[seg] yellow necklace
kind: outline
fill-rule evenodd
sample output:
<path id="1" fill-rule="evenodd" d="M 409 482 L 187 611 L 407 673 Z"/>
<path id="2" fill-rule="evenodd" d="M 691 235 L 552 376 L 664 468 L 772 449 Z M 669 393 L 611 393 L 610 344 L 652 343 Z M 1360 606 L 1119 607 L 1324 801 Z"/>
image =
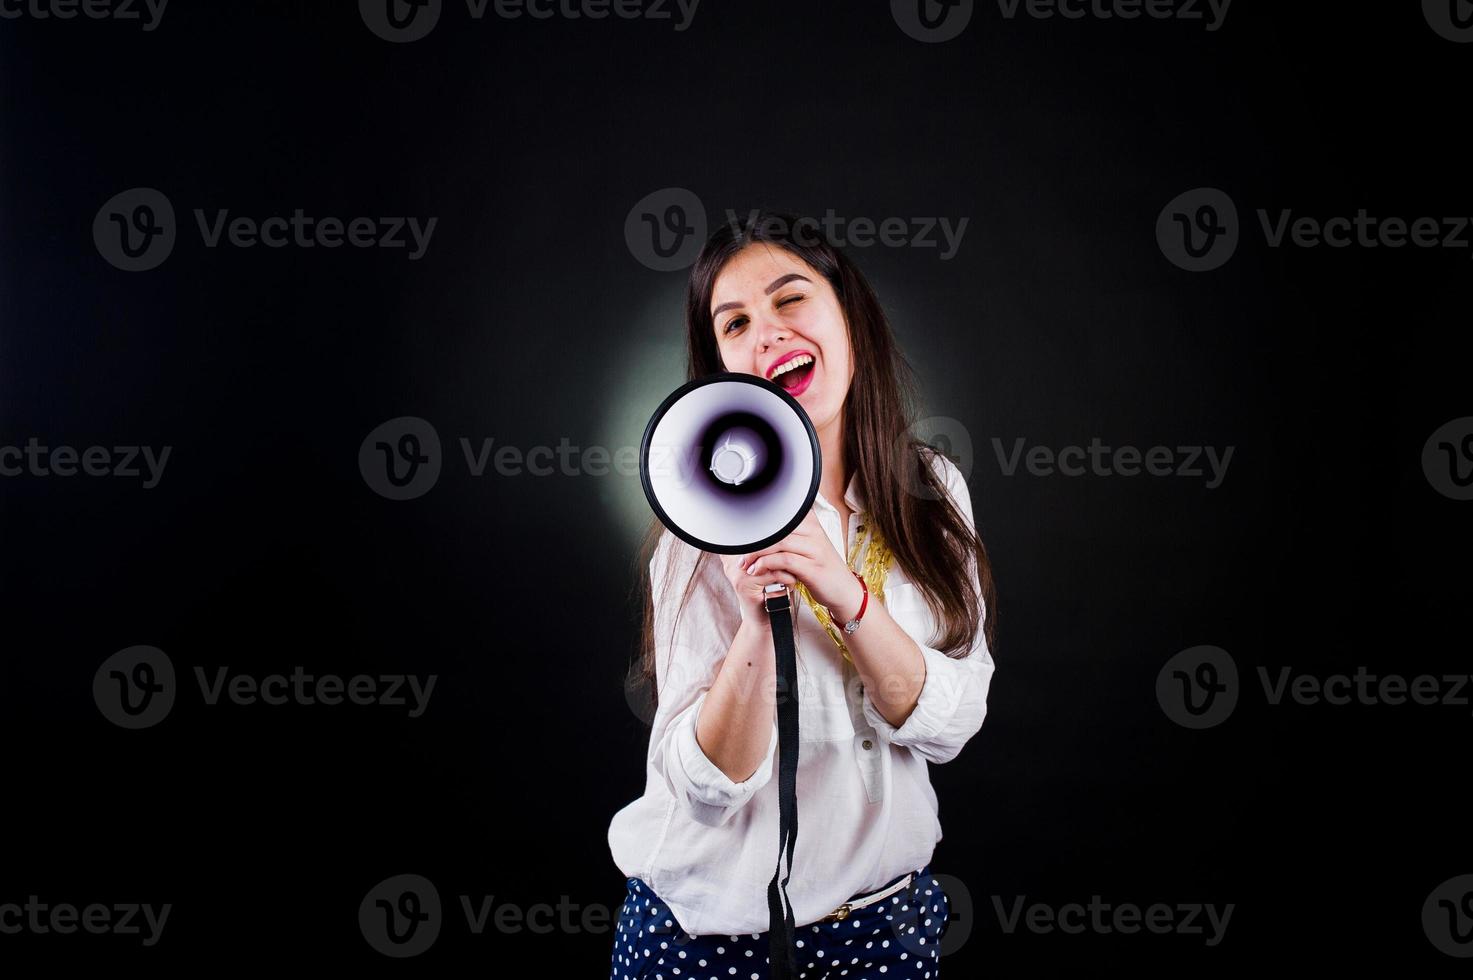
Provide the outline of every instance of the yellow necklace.
<path id="1" fill-rule="evenodd" d="M 871 523 L 866 513 L 860 513 L 857 531 L 869 533 L 857 535 L 850 549 L 847 561 L 848 567 L 861 575 L 874 601 L 884 602 L 883 585 L 894 557 L 883 537 Z M 841 635 L 841 629 L 835 625 L 828 609 L 816 601 L 800 581 L 795 587 L 813 612 L 815 617 L 828 633 L 844 658 L 852 664 L 853 660 Z M 865 554 L 864 565 L 862 572 L 855 568 L 855 561 L 860 549 L 861 541 L 869 541 Z"/>

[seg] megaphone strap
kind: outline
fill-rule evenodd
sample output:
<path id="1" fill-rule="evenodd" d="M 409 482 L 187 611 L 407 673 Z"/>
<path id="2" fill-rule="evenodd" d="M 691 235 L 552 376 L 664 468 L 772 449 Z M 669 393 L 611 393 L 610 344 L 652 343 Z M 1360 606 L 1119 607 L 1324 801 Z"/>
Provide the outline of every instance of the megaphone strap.
<path id="1" fill-rule="evenodd" d="M 769 920 L 769 963 L 772 980 L 795 980 L 798 975 L 794 918 L 787 894 L 798 827 L 796 784 L 799 755 L 799 707 L 797 694 L 796 651 L 791 604 L 785 593 L 763 603 L 771 619 L 777 672 L 783 690 L 791 693 L 777 703 L 778 734 L 779 840 L 777 867 L 768 888 Z M 852 571 L 862 542 L 867 542 L 862 580 L 878 600 L 883 600 L 883 584 L 894 556 L 866 514 L 861 513 L 858 528 L 865 535 L 856 537 L 847 560 Z M 801 581 L 795 585 L 847 660 L 852 658 L 826 608 L 815 601 Z M 787 861 L 787 874 L 783 875 L 784 855 Z"/>
<path id="2" fill-rule="evenodd" d="M 797 688 L 796 655 L 791 603 L 785 590 L 774 598 L 763 601 L 771 620 L 776 668 L 784 691 L 791 694 L 778 700 L 776 707 L 779 737 L 778 763 L 779 807 L 779 844 L 776 868 L 768 889 L 769 919 L 769 963 L 772 980 L 797 980 L 799 973 L 795 938 L 796 928 L 792 907 L 787 895 L 798 828 L 796 781 L 799 762 L 799 727 L 800 713 Z M 788 874 L 782 875 L 785 855 Z"/>
<path id="3" fill-rule="evenodd" d="M 849 568 L 861 575 L 870 594 L 878 601 L 884 601 L 883 587 L 890 567 L 893 562 L 893 554 L 878 529 L 872 523 L 866 513 L 860 513 L 858 528 L 863 534 L 857 535 L 851 546 L 847 561 Z M 835 625 L 827 608 L 815 600 L 800 581 L 796 587 L 812 611 L 817 620 L 830 636 L 844 658 L 852 664 L 853 659 L 847 648 L 840 629 Z M 856 568 L 855 563 L 862 543 L 868 541 L 865 551 L 864 565 L 862 573 Z"/>

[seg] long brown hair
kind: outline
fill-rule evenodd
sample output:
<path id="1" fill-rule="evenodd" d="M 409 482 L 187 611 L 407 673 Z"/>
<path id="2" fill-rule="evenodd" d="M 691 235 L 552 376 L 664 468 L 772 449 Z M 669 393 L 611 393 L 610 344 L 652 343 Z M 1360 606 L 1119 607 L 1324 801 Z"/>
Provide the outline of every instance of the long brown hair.
<path id="1" fill-rule="evenodd" d="M 930 459 L 934 449 L 911 434 L 916 389 L 913 371 L 897 347 L 888 320 L 870 284 L 847 256 L 815 233 L 817 222 L 766 209 L 754 211 L 745 225 L 732 220 L 717 227 L 690 269 L 685 300 L 687 381 L 723 371 L 709 306 L 716 279 L 728 261 L 750 244 L 767 243 L 787 250 L 824 276 L 836 294 L 846 321 L 854 366 L 853 380 L 843 407 L 843 446 L 845 471 L 855 473 L 868 515 L 911 580 L 919 586 L 942 631 L 937 647 L 949 656 L 965 656 L 980 627 L 990 650 L 995 642 L 996 591 L 985 546 L 954 506 Z M 636 562 L 643 611 L 639 653 L 628 680 L 640 688 L 651 711 L 657 702 L 652 585 L 648 567 L 666 528 L 654 517 L 646 533 Z M 715 558 L 702 551 L 677 608 L 682 612 L 704 563 Z M 986 609 L 980 608 L 968 572 L 975 565 Z"/>

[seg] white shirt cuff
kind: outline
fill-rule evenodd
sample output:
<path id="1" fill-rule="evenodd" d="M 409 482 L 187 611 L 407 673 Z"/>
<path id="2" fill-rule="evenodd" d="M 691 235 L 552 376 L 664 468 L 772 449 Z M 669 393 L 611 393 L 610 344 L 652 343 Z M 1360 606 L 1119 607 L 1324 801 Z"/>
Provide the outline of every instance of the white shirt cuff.
<path id="1" fill-rule="evenodd" d="M 940 763 L 955 757 L 969 738 L 979 730 L 985 716 L 987 691 L 994 664 L 985 647 L 974 649 L 966 658 L 956 659 L 923 644 L 918 644 L 926 665 L 926 676 L 916 704 L 901 726 L 897 727 L 885 720 L 865 688 L 862 698 L 863 713 L 882 740 L 900 746 L 912 747 L 930 761 Z"/>
<path id="2" fill-rule="evenodd" d="M 682 774 L 688 804 L 700 822 L 715 825 L 721 823 L 736 809 L 746 802 L 771 779 L 774 759 L 778 743 L 777 723 L 772 723 L 770 740 L 764 757 L 752 775 L 742 782 L 733 781 L 709 759 L 699 745 L 696 735 L 699 713 L 708 692 L 702 692 L 693 709 L 687 712 L 671 742 L 673 761 Z"/>

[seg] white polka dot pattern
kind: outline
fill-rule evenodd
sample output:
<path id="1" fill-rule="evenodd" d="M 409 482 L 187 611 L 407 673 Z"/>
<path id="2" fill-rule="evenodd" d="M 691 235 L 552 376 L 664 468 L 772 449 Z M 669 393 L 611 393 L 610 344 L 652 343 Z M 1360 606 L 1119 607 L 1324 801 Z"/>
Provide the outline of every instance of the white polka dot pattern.
<path id="1" fill-rule="evenodd" d="M 949 900 L 928 866 L 918 870 L 908 888 L 849 914 L 845 919 L 799 926 L 795 934 L 800 980 L 936 980 L 939 976 L 940 940 L 944 936 L 949 914 Z M 663 902 L 641 878 L 627 878 L 627 894 L 618 920 L 609 980 L 769 980 L 769 934 L 691 936 L 683 931 Z"/>

